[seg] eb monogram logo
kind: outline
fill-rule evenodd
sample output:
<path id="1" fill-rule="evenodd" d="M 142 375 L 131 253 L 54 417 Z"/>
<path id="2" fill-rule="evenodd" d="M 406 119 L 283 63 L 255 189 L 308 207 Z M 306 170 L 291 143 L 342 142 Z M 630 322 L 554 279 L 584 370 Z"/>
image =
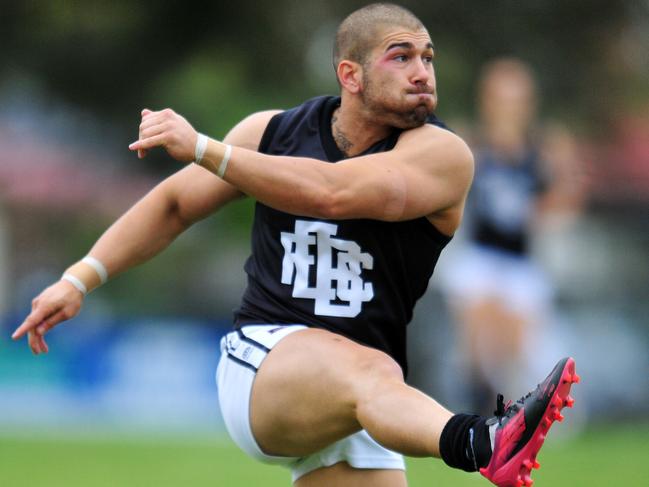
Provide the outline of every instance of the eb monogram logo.
<path id="1" fill-rule="evenodd" d="M 292 296 L 298 298 L 314 299 L 314 313 L 318 315 L 340 317 L 356 317 L 361 311 L 363 302 L 369 302 L 374 296 L 372 283 L 363 281 L 361 277 L 362 269 L 373 269 L 373 257 L 368 253 L 362 252 L 359 245 L 352 241 L 335 238 L 338 225 L 315 221 L 296 220 L 295 233 L 281 232 L 281 241 L 285 252 L 282 264 L 281 283 L 293 286 Z"/>

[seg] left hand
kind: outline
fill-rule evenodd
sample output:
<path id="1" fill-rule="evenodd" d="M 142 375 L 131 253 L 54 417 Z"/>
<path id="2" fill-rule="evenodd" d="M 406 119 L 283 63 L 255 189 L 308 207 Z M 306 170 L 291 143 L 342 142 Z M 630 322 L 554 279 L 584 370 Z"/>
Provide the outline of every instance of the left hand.
<path id="1" fill-rule="evenodd" d="M 171 157 L 181 162 L 188 163 L 194 160 L 197 132 L 186 119 L 168 108 L 160 111 L 142 110 L 141 114 L 142 118 L 139 130 L 139 140 L 129 145 L 130 150 L 137 151 L 139 159 L 145 157 L 148 151 L 155 147 L 163 147 Z"/>
<path id="2" fill-rule="evenodd" d="M 45 334 L 55 326 L 76 316 L 81 308 L 84 296 L 81 292 L 68 281 L 61 279 L 50 286 L 33 299 L 31 312 L 12 335 L 12 339 L 17 340 L 27 334 L 28 344 L 34 354 L 47 353 L 49 348 L 44 338 Z"/>

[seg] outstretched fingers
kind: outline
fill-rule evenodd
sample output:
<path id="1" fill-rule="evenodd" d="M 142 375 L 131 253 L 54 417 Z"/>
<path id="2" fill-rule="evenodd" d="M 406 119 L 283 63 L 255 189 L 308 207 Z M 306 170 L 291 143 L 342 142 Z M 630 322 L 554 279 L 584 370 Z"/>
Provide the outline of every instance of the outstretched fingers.
<path id="1" fill-rule="evenodd" d="M 27 317 L 20 326 L 16 329 L 12 335 L 12 340 L 17 340 L 21 338 L 29 332 L 31 332 L 46 319 L 56 311 L 48 307 L 48 308 L 36 307 Z"/>
<path id="2" fill-rule="evenodd" d="M 46 353 L 49 349 L 43 337 L 50 329 L 62 322 L 75 316 L 80 310 L 84 295 L 68 281 L 61 279 L 44 290 L 32 302 L 32 310 L 12 334 L 12 339 L 17 340 L 27 335 L 28 344 L 35 354 Z"/>
<path id="3" fill-rule="evenodd" d="M 154 112 L 145 108 L 142 112 L 142 120 L 139 127 L 139 140 L 129 145 L 129 150 L 137 150 L 139 158 L 142 158 L 147 154 L 149 149 L 163 144 L 164 134 L 169 127 L 167 123 L 169 116 L 165 111 Z"/>
<path id="4" fill-rule="evenodd" d="M 43 336 L 50 330 L 55 326 L 63 321 L 70 319 L 73 315 L 65 310 L 67 309 L 62 309 L 43 320 L 36 328 L 37 334 Z"/>
<path id="5" fill-rule="evenodd" d="M 44 335 L 50 330 L 58 324 L 72 317 L 72 314 L 65 309 L 49 311 L 37 310 L 33 311 L 17 329 L 12 335 L 12 339 L 16 340 L 27 334 L 28 344 L 30 348 L 35 355 L 48 352 L 49 348 L 44 339 Z"/>
<path id="6" fill-rule="evenodd" d="M 134 142 L 129 145 L 129 149 L 134 151 L 138 151 L 139 156 L 139 151 L 146 150 L 159 146 L 164 145 L 165 134 L 159 134 L 143 139 Z"/>
<path id="7" fill-rule="evenodd" d="M 16 340 L 27 334 L 27 338 L 28 344 L 32 352 L 36 355 L 49 352 L 49 348 L 43 337 L 44 333 L 56 324 L 62 320 L 62 311 L 53 314 L 47 310 L 42 309 L 38 309 L 33 311 L 17 329 L 12 335 L 12 339 Z"/>
<path id="8" fill-rule="evenodd" d="M 139 139 L 143 139 L 142 134 L 143 129 L 150 126 L 158 120 L 159 120 L 161 112 L 155 112 L 149 109 L 145 108 L 141 112 L 142 121 L 139 128 Z M 137 154 L 139 159 L 143 159 L 147 154 L 149 150 L 141 149 L 137 149 Z"/>
<path id="9" fill-rule="evenodd" d="M 42 353 L 49 353 L 49 348 L 42 335 L 37 334 L 39 333 L 29 331 L 28 334 L 28 343 L 31 350 L 34 355 L 38 355 Z"/>
<path id="10" fill-rule="evenodd" d="M 141 122 L 139 128 L 139 139 L 129 145 L 129 150 L 137 151 L 139 159 L 144 157 L 151 148 L 158 147 L 163 147 L 171 157 L 181 162 L 187 163 L 192 161 L 194 157 L 197 133 L 185 118 L 168 108 L 167 108 L 160 111 L 142 110 L 141 115 Z"/>

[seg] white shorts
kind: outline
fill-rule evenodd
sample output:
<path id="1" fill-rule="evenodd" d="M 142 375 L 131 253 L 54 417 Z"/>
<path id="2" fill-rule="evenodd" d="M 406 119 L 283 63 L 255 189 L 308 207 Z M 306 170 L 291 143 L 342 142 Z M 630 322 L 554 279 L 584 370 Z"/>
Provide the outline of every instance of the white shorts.
<path id="1" fill-rule="evenodd" d="M 489 297 L 499 299 L 513 311 L 531 316 L 547 314 L 553 298 L 551 285 L 542 270 L 529 257 L 512 255 L 485 247 L 472 244 L 468 244 L 456 250 L 436 268 L 437 282 L 448 296 L 450 300 L 463 305 Z"/>
<path id="2" fill-rule="evenodd" d="M 322 467 L 328 467 L 343 461 L 355 468 L 364 469 L 406 469 L 403 456 L 383 447 L 376 442 L 363 430 L 340 440 L 313 454 L 305 457 L 283 457 L 267 455 L 261 450 L 252 433 L 249 417 L 249 406 L 252 387 L 256 373 L 267 354 L 280 340 L 292 333 L 307 328 L 302 325 L 253 325 L 228 333 L 221 341 L 221 355 L 216 374 L 220 406 L 226 427 L 233 440 L 241 449 L 254 458 L 263 462 L 284 465 L 291 469 L 293 481 L 310 472 Z"/>

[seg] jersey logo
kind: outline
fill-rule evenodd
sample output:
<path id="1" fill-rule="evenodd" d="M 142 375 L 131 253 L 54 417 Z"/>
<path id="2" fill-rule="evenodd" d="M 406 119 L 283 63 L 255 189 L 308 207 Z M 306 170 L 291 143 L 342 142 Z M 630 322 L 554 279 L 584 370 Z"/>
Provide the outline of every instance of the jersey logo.
<path id="1" fill-rule="evenodd" d="M 281 283 L 293 286 L 292 296 L 298 298 L 315 299 L 314 313 L 318 315 L 338 317 L 355 317 L 362 311 L 362 303 L 371 300 L 374 296 L 372 283 L 364 282 L 360 275 L 363 269 L 373 269 L 373 257 L 368 253 L 362 252 L 360 246 L 353 241 L 334 238 L 338 229 L 338 225 L 315 221 L 295 220 L 295 233 L 281 232 L 281 241 L 285 252 L 283 257 Z"/>

